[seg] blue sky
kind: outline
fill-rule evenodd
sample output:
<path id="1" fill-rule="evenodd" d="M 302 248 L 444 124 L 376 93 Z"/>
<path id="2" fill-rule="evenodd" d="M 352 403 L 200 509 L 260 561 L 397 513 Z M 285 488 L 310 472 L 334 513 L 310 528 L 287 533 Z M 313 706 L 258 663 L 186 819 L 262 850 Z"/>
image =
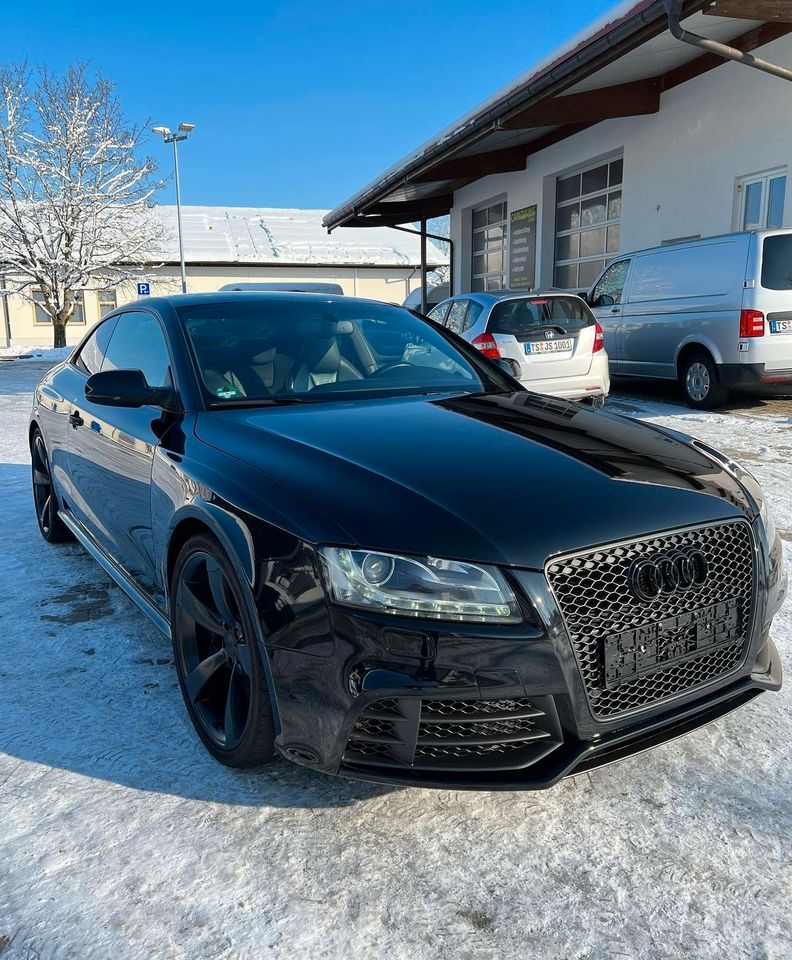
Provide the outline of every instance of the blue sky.
<path id="1" fill-rule="evenodd" d="M 173 2 L 36 2 L 3 5 L 3 59 L 23 59 L 61 69 L 70 60 L 86 60 L 115 82 L 127 116 L 173 126 L 184 120 L 197 125 L 182 154 L 182 190 L 184 203 L 316 207 L 333 207 L 413 148 L 548 53 L 614 4 L 611 0 L 504 0 L 479 4 L 470 0 L 374 3 L 295 0 L 289 3 Z M 162 175 L 170 173 L 170 157 L 163 144 L 152 137 L 148 150 L 160 160 Z M 173 202 L 171 182 L 159 195 L 160 202 Z"/>

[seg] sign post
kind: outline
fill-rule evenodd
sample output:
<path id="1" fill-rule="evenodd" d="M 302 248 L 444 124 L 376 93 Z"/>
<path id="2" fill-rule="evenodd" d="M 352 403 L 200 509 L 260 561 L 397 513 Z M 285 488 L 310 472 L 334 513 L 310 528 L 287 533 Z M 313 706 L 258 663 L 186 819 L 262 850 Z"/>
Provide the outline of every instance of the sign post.
<path id="1" fill-rule="evenodd" d="M 537 205 L 532 205 L 512 212 L 510 220 L 509 267 L 509 287 L 513 289 L 522 289 L 533 290 L 535 283 L 536 241 L 537 219 Z"/>

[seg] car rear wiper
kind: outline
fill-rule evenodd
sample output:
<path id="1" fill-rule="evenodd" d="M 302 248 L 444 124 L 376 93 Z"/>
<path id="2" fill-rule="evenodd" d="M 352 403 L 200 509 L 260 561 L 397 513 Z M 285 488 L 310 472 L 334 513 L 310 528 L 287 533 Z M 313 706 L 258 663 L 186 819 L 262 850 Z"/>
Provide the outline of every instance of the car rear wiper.
<path id="1" fill-rule="evenodd" d="M 553 330 L 558 331 L 562 336 L 567 336 L 567 329 L 559 324 L 545 324 L 531 328 L 529 333 L 523 335 L 528 336 L 532 334 L 549 330 Z"/>

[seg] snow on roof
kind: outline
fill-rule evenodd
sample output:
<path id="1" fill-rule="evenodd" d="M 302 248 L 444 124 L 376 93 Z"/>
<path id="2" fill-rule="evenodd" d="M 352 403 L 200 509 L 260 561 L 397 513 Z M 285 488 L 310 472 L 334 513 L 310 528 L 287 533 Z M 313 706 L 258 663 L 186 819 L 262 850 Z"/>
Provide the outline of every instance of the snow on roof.
<path id="1" fill-rule="evenodd" d="M 420 264 L 420 238 L 383 227 L 339 229 L 330 236 L 321 223 L 328 210 L 252 207 L 183 206 L 182 219 L 186 262 L 190 263 L 293 264 L 407 266 Z M 162 205 L 153 208 L 154 215 L 163 220 L 168 238 L 165 243 L 162 259 L 175 262 L 179 259 L 176 206 Z M 427 246 L 427 264 L 437 266 L 448 263 L 448 257 L 428 241 Z"/>

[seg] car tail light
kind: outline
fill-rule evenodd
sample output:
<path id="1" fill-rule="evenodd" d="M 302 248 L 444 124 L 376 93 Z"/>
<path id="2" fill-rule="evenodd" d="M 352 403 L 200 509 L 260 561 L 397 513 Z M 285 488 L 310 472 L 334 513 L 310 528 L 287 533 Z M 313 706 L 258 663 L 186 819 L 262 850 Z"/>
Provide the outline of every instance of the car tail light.
<path id="1" fill-rule="evenodd" d="M 493 359 L 499 359 L 501 356 L 498 346 L 492 334 L 485 333 L 473 338 L 472 345 L 482 352 L 484 356 Z"/>
<path id="2" fill-rule="evenodd" d="M 763 312 L 747 309 L 741 310 L 740 321 L 740 338 L 760 337 L 765 335 L 765 318 Z"/>
<path id="3" fill-rule="evenodd" d="M 604 348 L 604 333 L 599 323 L 595 323 L 595 334 L 594 339 L 593 352 L 597 352 Z"/>

